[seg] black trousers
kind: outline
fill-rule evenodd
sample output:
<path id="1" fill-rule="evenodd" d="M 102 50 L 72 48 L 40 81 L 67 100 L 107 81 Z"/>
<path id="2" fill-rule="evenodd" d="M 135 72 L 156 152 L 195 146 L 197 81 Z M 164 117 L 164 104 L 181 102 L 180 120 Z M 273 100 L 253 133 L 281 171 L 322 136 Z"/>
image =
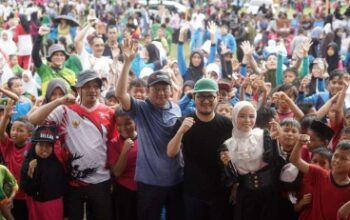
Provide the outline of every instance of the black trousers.
<path id="1" fill-rule="evenodd" d="M 24 200 L 14 199 L 13 204 L 14 207 L 13 208 L 11 211 L 12 214 L 15 220 L 28 220 L 28 211 L 26 203 L 26 200 Z"/>
<path id="2" fill-rule="evenodd" d="M 182 183 L 170 187 L 154 186 L 138 182 L 138 220 L 160 220 L 161 216 L 161 211 L 164 206 L 166 210 L 166 220 L 184 220 L 183 198 L 183 194 Z"/>
<path id="3" fill-rule="evenodd" d="M 129 189 L 122 186 L 115 182 L 114 187 L 113 197 L 114 215 L 114 219 L 117 220 L 137 220 L 137 193 L 136 191 L 132 191 Z"/>
<path id="4" fill-rule="evenodd" d="M 97 184 L 93 184 L 83 187 L 70 187 L 67 197 L 68 216 L 69 220 L 83 220 L 84 216 L 84 203 L 88 203 L 87 208 L 90 212 L 88 217 L 94 220 L 111 220 L 111 185 L 109 180 Z"/>

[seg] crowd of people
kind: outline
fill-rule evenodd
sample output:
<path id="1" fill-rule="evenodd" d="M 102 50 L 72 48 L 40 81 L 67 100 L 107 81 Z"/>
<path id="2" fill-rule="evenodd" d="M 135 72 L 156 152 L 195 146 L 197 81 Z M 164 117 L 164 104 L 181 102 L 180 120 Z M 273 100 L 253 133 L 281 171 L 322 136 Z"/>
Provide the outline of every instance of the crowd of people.
<path id="1" fill-rule="evenodd" d="M 141 1 L 34 0 L 30 1 L 2 0 L 0 7 L 0 163 L 0 219 L 33 220 L 83 220 L 147 220 L 206 220 L 280 220 L 349 220 L 350 216 L 350 7 L 346 1 L 318 1 L 304 0 L 275 2 L 279 6 L 262 4 L 255 15 L 236 1 L 180 1 L 186 9 L 176 6 L 158 5 L 156 10 Z"/>

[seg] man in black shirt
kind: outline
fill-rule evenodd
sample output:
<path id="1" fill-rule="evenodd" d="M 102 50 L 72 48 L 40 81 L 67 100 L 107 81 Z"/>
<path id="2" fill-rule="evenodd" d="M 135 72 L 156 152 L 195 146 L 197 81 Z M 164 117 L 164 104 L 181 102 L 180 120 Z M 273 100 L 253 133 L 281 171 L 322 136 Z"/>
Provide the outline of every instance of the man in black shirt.
<path id="1" fill-rule="evenodd" d="M 217 104 L 218 86 L 215 81 L 208 79 L 201 79 L 195 84 L 194 91 L 194 98 L 196 109 L 195 113 L 189 115 L 185 118 L 179 119 L 177 123 L 178 130 L 176 134 L 167 146 L 167 153 L 171 158 L 180 152 L 181 146 L 185 164 L 184 169 L 184 195 L 186 219 L 197 220 L 210 219 L 214 220 L 229 219 L 229 213 L 233 208 L 229 203 L 229 189 L 225 187 L 221 181 L 221 169 L 218 158 L 218 149 L 223 142 L 232 136 L 232 124 L 230 120 L 221 115 L 215 113 L 215 108 Z"/>

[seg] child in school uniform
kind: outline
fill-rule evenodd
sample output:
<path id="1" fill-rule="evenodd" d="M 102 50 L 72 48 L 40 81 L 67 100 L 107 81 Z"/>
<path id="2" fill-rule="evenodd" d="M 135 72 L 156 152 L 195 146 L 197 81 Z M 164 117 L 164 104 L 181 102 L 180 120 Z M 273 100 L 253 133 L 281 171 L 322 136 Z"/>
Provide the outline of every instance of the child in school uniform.
<path id="1" fill-rule="evenodd" d="M 115 215 L 116 219 L 121 220 L 137 220 L 137 185 L 134 179 L 136 166 L 137 150 L 138 145 L 136 128 L 134 120 L 125 112 L 121 108 L 117 108 L 115 115 L 120 136 L 112 140 L 108 144 L 107 163 L 115 177 L 114 199 Z"/>
<path id="2" fill-rule="evenodd" d="M 63 220 L 63 197 L 67 188 L 67 183 L 66 174 L 61 160 L 57 158 L 61 156 L 62 151 L 59 142 L 56 142 L 58 137 L 57 130 L 55 126 L 44 125 L 37 128 L 34 132 L 32 138 L 32 146 L 27 155 L 21 170 L 21 189 L 27 194 L 27 203 L 29 215 L 29 220 Z"/>
<path id="3" fill-rule="evenodd" d="M 299 139 L 292 152 L 290 160 L 304 175 L 304 178 L 308 178 L 308 187 L 312 187 L 312 197 L 309 209 L 304 209 L 301 214 L 298 220 L 336 220 L 338 209 L 350 199 L 350 179 L 348 175 L 350 171 L 350 141 L 343 141 L 339 142 L 332 157 L 331 164 L 331 170 L 329 171 L 325 170 L 321 167 L 309 164 L 302 159 L 300 155 L 302 145 L 310 143 L 310 135 L 299 135 Z"/>
<path id="4" fill-rule="evenodd" d="M 0 147 L 1 153 L 3 157 L 4 163 L 15 177 L 18 184 L 20 185 L 20 172 L 22 164 L 25 158 L 25 154 L 27 153 L 32 143 L 29 140 L 31 133 L 33 129 L 33 125 L 29 123 L 25 118 L 20 118 L 13 122 L 10 132 L 9 137 L 6 132 L 6 128 L 8 124 L 14 108 L 14 100 L 9 100 L 5 108 L 3 116 L 0 121 Z M 27 219 L 27 209 L 24 192 L 19 190 L 13 202 L 15 207 L 11 210 L 15 218 L 16 219 Z"/>

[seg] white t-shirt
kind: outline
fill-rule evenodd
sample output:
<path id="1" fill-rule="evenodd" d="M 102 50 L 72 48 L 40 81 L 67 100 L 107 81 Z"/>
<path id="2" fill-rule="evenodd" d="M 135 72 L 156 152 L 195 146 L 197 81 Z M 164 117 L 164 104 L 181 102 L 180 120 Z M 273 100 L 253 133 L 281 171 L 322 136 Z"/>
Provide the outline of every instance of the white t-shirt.
<path id="1" fill-rule="evenodd" d="M 102 57 L 97 58 L 91 54 L 89 54 L 84 48 L 79 56 L 80 59 L 83 67 L 83 70 L 92 69 L 96 70 L 100 76 L 101 77 L 105 77 L 108 79 L 110 75 L 110 65 L 114 62 L 110 58 L 102 56 Z"/>

